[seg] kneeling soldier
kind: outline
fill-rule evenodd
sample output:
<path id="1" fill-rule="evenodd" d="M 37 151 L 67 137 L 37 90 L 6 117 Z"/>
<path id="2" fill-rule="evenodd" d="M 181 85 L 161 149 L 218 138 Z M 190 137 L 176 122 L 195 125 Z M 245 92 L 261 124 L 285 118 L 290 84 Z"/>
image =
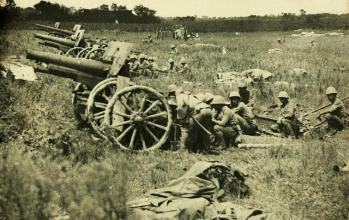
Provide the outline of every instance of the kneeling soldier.
<path id="1" fill-rule="evenodd" d="M 243 133 L 250 135 L 256 135 L 258 130 L 258 128 L 254 120 L 254 116 L 252 112 L 251 108 L 247 107 L 241 100 L 241 98 L 239 94 L 239 92 L 234 91 L 229 94 L 230 104 L 230 106 L 234 114 L 234 116 L 241 129 Z"/>
<path id="2" fill-rule="evenodd" d="M 279 108 L 281 112 L 281 116 L 277 119 L 277 124 L 274 125 L 270 128 L 275 132 L 279 132 L 285 137 L 297 138 L 299 134 L 300 129 L 299 126 L 298 121 L 295 114 L 296 108 L 294 104 L 289 100 L 290 98 L 287 92 L 285 91 L 281 91 L 278 96 L 280 103 Z"/>
<path id="3" fill-rule="evenodd" d="M 230 108 L 226 106 L 227 102 L 226 104 L 224 97 L 220 96 L 215 96 L 211 102 L 211 106 L 213 110 L 213 117 L 212 121 L 214 125 L 214 127 L 213 128 L 217 143 L 220 147 L 224 147 L 227 148 L 234 144 L 236 139 L 239 135 L 237 125 L 235 121 L 233 112 Z"/>
<path id="4" fill-rule="evenodd" d="M 338 131 L 343 130 L 345 126 L 345 119 L 347 115 L 343 101 L 337 98 L 337 92 L 335 88 L 333 87 L 329 87 L 326 89 L 326 93 L 327 97 L 331 104 L 326 110 L 322 111 L 319 115 L 320 116 L 324 115 L 324 117 L 328 125 L 327 127 L 327 131 L 329 136 L 333 135 Z"/>

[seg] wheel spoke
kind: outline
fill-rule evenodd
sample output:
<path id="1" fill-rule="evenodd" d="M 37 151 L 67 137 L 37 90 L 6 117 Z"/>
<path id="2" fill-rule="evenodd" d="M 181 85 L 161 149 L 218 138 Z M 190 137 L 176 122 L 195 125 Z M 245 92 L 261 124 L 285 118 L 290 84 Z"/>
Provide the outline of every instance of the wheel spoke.
<path id="1" fill-rule="evenodd" d="M 133 149 L 134 147 L 134 143 L 137 132 L 137 128 L 134 128 L 131 138 L 129 146 L 130 149 Z"/>
<path id="2" fill-rule="evenodd" d="M 134 109 L 134 111 L 137 111 L 137 105 L 138 101 L 135 93 L 132 94 L 132 98 Z"/>
<path id="3" fill-rule="evenodd" d="M 105 99 L 106 99 L 109 103 L 110 99 L 108 96 L 107 97 L 103 91 L 102 97 Z"/>
<path id="4" fill-rule="evenodd" d="M 157 100 L 151 104 L 152 105 L 148 107 L 144 112 L 144 114 L 146 114 L 159 103 L 161 102 L 158 100 Z"/>
<path id="5" fill-rule="evenodd" d="M 117 141 L 121 141 L 121 140 L 128 132 L 134 128 L 134 125 L 129 126 L 126 130 L 125 130 L 117 137 Z"/>
<path id="6" fill-rule="evenodd" d="M 127 118 L 129 118 L 130 120 L 131 116 L 120 112 L 113 112 L 113 114 Z"/>
<path id="7" fill-rule="evenodd" d="M 123 102 L 121 99 L 121 96 L 119 100 L 119 101 L 128 111 L 133 113 L 134 112 L 128 104 Z"/>
<path id="8" fill-rule="evenodd" d="M 143 111 L 144 109 L 145 104 L 147 96 L 146 94 L 145 94 L 142 100 L 141 100 L 139 112 Z"/>
<path id="9" fill-rule="evenodd" d="M 146 123 L 148 124 L 161 129 L 163 130 L 167 130 L 166 127 L 163 126 L 149 121 Z"/>
<path id="10" fill-rule="evenodd" d="M 104 116 L 105 111 L 100 111 L 102 112 L 99 112 L 93 115 L 94 119 L 97 120 L 103 118 Z"/>
<path id="11" fill-rule="evenodd" d="M 146 116 L 146 119 L 150 119 L 163 116 L 167 115 L 167 112 L 165 111 L 158 113 L 152 115 Z"/>
<path id="12" fill-rule="evenodd" d="M 143 133 L 142 132 L 140 133 L 142 146 L 144 150 L 147 149 L 147 146 L 144 139 Z"/>
<path id="13" fill-rule="evenodd" d="M 107 104 L 100 102 L 94 102 L 95 107 L 99 108 L 106 109 L 107 105 Z"/>
<path id="14" fill-rule="evenodd" d="M 133 122 L 130 120 L 128 120 L 126 121 L 112 125 L 111 126 L 112 128 L 116 128 L 121 126 L 130 124 Z"/>
<path id="15" fill-rule="evenodd" d="M 151 135 L 153 139 L 157 142 L 159 142 L 159 140 L 151 130 L 145 125 L 144 127 L 146 131 L 150 134 L 150 137 Z"/>

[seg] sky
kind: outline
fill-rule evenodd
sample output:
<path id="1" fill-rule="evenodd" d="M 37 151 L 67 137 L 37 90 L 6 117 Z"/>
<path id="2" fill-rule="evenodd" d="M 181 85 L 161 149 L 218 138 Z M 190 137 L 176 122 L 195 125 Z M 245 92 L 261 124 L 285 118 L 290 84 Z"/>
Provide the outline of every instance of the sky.
<path id="1" fill-rule="evenodd" d="M 349 13 L 349 0 L 122 0 L 45 0 L 54 3 L 62 4 L 68 7 L 96 8 L 102 4 L 110 4 L 114 3 L 122 5 L 126 5 L 128 9 L 132 9 L 136 5 L 141 4 L 157 11 L 156 15 L 164 17 L 185 16 L 192 16 L 196 15 L 200 17 L 204 16 L 215 17 L 228 17 L 272 14 L 277 15 L 283 12 L 299 14 L 299 10 L 303 9 L 308 13 L 333 13 L 338 14 Z M 15 0 L 17 6 L 26 7 L 31 7 L 41 0 Z"/>

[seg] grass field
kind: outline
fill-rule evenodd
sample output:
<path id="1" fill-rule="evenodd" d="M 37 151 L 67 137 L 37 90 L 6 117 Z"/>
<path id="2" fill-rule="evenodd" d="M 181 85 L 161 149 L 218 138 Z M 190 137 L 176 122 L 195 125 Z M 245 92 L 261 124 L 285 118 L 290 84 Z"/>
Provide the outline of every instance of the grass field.
<path id="1" fill-rule="evenodd" d="M 144 195 L 148 190 L 164 186 L 170 180 L 180 176 L 197 160 L 218 160 L 239 169 L 248 174 L 247 183 L 251 188 L 251 196 L 243 199 L 228 197 L 227 199 L 243 205 L 260 208 L 266 211 L 275 213 L 278 219 L 349 219 L 349 178 L 344 175 L 332 172 L 332 166 L 349 160 L 349 135 L 348 130 L 324 141 L 316 140 L 282 140 L 270 137 L 246 138 L 250 142 L 276 143 L 276 147 L 265 149 L 233 149 L 225 151 L 218 155 L 206 155 L 189 153 L 184 151 L 160 151 L 136 154 L 122 152 L 112 147 L 107 142 L 93 141 L 89 128 L 79 128 L 73 114 L 71 103 L 71 93 L 75 82 L 51 76 L 39 75 L 40 80 L 36 82 L 0 81 L 0 135 L 1 139 L 0 178 L 0 219 L 50 219 L 67 216 L 71 219 L 111 219 L 126 218 L 125 202 Z M 129 33 L 114 31 L 89 31 L 92 37 L 102 37 L 136 43 L 135 47 L 148 55 L 157 57 L 157 63 L 162 66 L 171 57 L 178 61 L 183 57 L 187 58 L 193 72 L 188 75 L 165 75 L 155 79 L 137 78 L 136 82 L 165 92 L 168 85 L 174 82 L 179 85 L 184 81 L 192 81 L 194 86 L 183 86 L 194 93 L 210 91 L 225 96 L 230 89 L 217 87 L 214 83 L 215 73 L 222 71 L 241 71 L 252 68 L 265 69 L 275 74 L 275 80 L 292 82 L 299 86 L 288 91 L 304 109 L 312 109 L 326 102 L 324 91 L 328 85 L 336 86 L 341 97 L 349 95 L 349 52 L 347 48 L 349 41 L 348 35 L 341 37 L 292 38 L 288 32 L 256 33 L 243 33 L 239 36 L 230 33 L 210 34 L 202 34 L 200 42 L 186 42 L 166 40 L 149 45 L 143 45 L 138 42 L 148 33 Z M 6 55 L 25 56 L 25 49 L 48 50 L 34 41 L 34 31 L 15 31 L 2 35 L 2 49 Z M 264 85 L 261 90 L 256 88 L 257 94 L 256 106 L 261 110 L 276 101 L 275 97 L 280 89 L 269 85 Z M 230 52 L 223 56 L 220 48 L 179 47 L 183 44 L 209 43 L 225 47 Z M 311 77 L 301 78 L 294 78 L 287 73 L 291 68 L 304 68 L 310 73 Z M 180 54 L 175 56 L 169 54 L 170 44 L 178 44 Z M 282 54 L 267 54 L 269 48 L 281 48 Z M 279 45 L 276 39 L 286 37 L 286 44 Z M 310 43 L 314 39 L 317 45 L 311 48 Z M 305 88 L 304 84 L 312 85 Z"/>

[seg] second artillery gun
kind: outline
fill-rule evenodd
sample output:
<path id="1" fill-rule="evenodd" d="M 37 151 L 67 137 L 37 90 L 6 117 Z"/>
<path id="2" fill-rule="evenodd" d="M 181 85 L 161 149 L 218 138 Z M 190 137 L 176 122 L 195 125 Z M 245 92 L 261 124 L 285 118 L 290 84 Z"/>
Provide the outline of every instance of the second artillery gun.
<path id="1" fill-rule="evenodd" d="M 74 92 L 73 98 L 74 112 L 79 120 L 89 123 L 99 136 L 108 139 L 122 149 L 127 150 L 140 150 L 144 151 L 156 149 L 162 146 L 167 140 L 172 123 L 171 110 L 164 96 L 152 88 L 133 84 L 130 80 L 127 59 L 133 45 L 129 43 L 110 41 L 100 60 L 93 60 L 43 52 L 27 51 L 27 59 L 34 60 L 47 65 L 39 65 L 35 67 L 35 71 L 72 79 L 80 83 Z"/>

